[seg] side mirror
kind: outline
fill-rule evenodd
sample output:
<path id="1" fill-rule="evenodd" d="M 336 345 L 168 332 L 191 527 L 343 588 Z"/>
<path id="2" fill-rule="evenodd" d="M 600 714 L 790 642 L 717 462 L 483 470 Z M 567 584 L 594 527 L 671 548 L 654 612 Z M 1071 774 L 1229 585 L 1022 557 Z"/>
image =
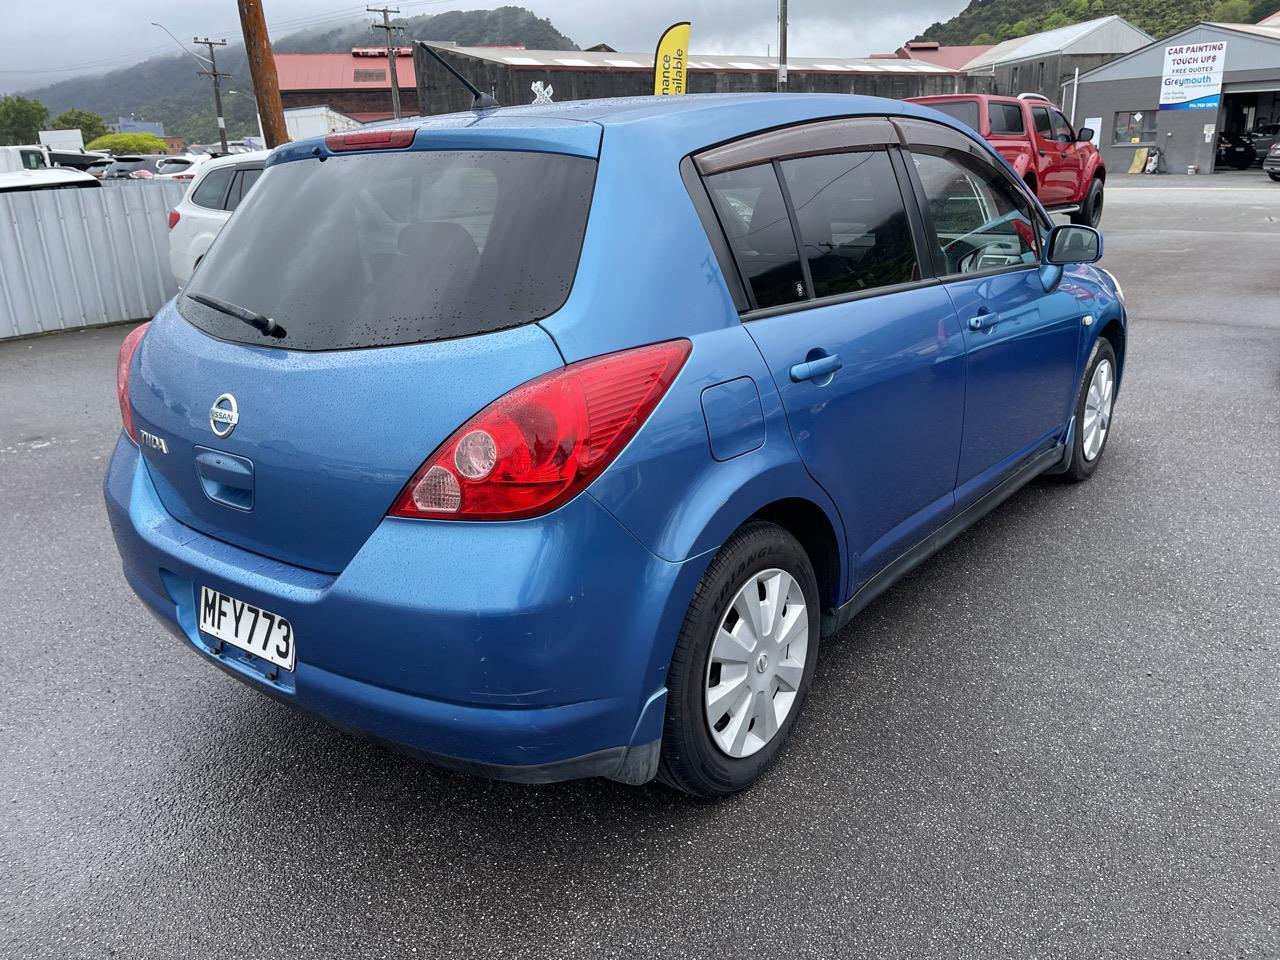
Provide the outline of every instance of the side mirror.
<path id="1" fill-rule="evenodd" d="M 1101 259 L 1103 252 L 1103 241 L 1099 231 L 1091 227 L 1067 224 L 1054 226 L 1050 232 L 1046 246 L 1045 264 L 1059 266 L 1079 263 L 1092 263 Z"/>
<path id="2" fill-rule="evenodd" d="M 1095 131 L 1091 128 L 1085 127 L 1077 130 L 1076 135 L 1077 142 L 1087 142 L 1092 141 Z"/>

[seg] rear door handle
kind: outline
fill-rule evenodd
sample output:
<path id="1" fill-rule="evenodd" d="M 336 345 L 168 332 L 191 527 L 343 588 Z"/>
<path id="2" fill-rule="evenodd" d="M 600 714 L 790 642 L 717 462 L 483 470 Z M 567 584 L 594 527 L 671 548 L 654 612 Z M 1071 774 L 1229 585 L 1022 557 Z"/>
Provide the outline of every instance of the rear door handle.
<path id="1" fill-rule="evenodd" d="M 834 373 L 842 367 L 842 360 L 838 354 L 827 356 L 793 365 L 790 369 L 790 378 L 795 382 L 800 382 L 808 380 L 819 379 Z"/>

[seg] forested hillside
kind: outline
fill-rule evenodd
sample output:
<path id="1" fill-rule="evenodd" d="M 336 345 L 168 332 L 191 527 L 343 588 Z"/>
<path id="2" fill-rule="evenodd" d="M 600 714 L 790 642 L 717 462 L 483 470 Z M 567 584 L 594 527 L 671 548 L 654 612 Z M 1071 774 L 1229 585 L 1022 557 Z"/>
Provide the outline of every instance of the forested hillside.
<path id="1" fill-rule="evenodd" d="M 175 50 L 175 55 L 149 59 L 131 67 L 96 76 L 76 78 L 23 93 L 42 102 L 53 116 L 73 107 L 91 110 L 112 121 L 125 114 L 163 123 L 168 134 L 181 136 L 189 142 L 212 142 L 217 136 L 209 80 L 197 75 L 198 63 Z M 576 45 L 546 20 L 521 7 L 508 6 L 491 10 L 457 11 L 401 19 L 409 39 L 446 40 L 473 45 L 518 45 L 542 49 L 577 49 Z M 234 44 L 218 52 L 218 69 L 233 76 L 223 84 L 224 108 L 231 138 L 257 134 L 256 111 L 243 45 Z M 357 45 L 382 43 L 382 32 L 370 30 L 368 19 L 335 28 L 325 28 L 288 35 L 273 41 L 274 50 L 281 53 L 340 52 Z"/>
<path id="2" fill-rule="evenodd" d="M 944 44 L 977 44 L 992 43 L 1117 13 L 1158 39 L 1202 20 L 1255 23 L 1280 7 L 1280 0 L 972 0 L 962 12 L 950 20 L 932 25 L 916 38 L 934 40 Z"/>

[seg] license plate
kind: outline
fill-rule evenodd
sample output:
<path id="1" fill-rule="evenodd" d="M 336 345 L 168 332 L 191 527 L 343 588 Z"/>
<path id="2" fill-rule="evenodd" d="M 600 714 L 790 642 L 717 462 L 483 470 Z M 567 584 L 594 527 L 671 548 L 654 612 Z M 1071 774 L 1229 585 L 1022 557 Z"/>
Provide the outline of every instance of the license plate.
<path id="1" fill-rule="evenodd" d="M 268 661 L 288 671 L 294 670 L 295 652 L 292 628 L 285 618 L 214 590 L 202 586 L 199 611 L 199 630 L 217 639 Z"/>

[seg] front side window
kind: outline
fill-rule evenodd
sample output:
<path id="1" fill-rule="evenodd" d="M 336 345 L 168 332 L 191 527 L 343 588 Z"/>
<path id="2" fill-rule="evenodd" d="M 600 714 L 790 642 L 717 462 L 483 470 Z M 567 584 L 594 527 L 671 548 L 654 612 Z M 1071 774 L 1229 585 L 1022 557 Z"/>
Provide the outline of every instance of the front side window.
<path id="1" fill-rule="evenodd" d="M 1022 197 L 993 167 L 967 154 L 943 148 L 914 147 L 913 160 L 924 189 L 939 248 L 945 261 L 945 274 L 949 276 L 972 274 L 1038 263 L 1038 232 Z"/>
<path id="2" fill-rule="evenodd" d="M 1033 120 L 1036 132 L 1039 137 L 1046 140 L 1054 140 L 1051 118 L 1048 109 L 1043 107 L 1032 107 Z"/>
<path id="3" fill-rule="evenodd" d="M 838 296 L 911 281 L 919 277 L 910 227 L 897 181 L 887 150 L 881 149 L 785 160 L 779 165 L 790 196 L 816 297 Z"/>
<path id="4" fill-rule="evenodd" d="M 762 308 L 797 302 L 806 299 L 805 283 L 791 223 L 773 165 L 766 163 L 709 176 L 706 181 L 717 214 L 746 281 L 750 287 L 757 307 Z"/>
<path id="5" fill-rule="evenodd" d="M 1052 117 L 1054 136 L 1060 143 L 1069 143 L 1074 142 L 1075 136 L 1070 124 L 1065 117 L 1060 111 L 1052 110 Z"/>
<path id="6" fill-rule="evenodd" d="M 23 167 L 27 169 L 41 169 L 46 168 L 45 157 L 43 152 L 35 150 L 21 150 L 20 154 Z"/>
<path id="7" fill-rule="evenodd" d="M 1156 123 L 1157 111 L 1152 108 L 1147 110 L 1118 112 L 1114 116 L 1112 144 L 1137 144 L 1154 142 L 1156 135 Z"/>

